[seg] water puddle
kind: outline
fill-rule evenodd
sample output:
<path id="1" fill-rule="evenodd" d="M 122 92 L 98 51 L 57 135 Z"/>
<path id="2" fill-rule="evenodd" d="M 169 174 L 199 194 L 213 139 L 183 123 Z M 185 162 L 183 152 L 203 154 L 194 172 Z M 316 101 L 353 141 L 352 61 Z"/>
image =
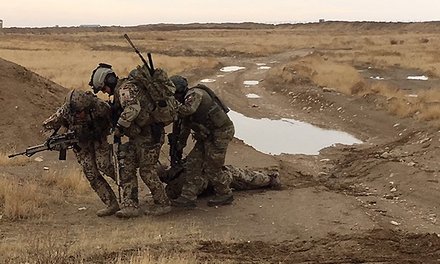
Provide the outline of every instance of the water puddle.
<path id="1" fill-rule="evenodd" d="M 212 83 L 216 81 L 215 79 L 203 79 L 199 82 L 206 83 Z"/>
<path id="2" fill-rule="evenodd" d="M 258 95 L 253 93 L 248 93 L 250 94 L 246 94 L 246 97 L 251 99 L 255 99 L 260 98 L 262 97 Z"/>
<path id="3" fill-rule="evenodd" d="M 251 86 L 258 85 L 259 83 L 259 81 L 255 80 L 245 80 L 247 81 L 243 81 L 243 84 L 247 86 Z"/>
<path id="4" fill-rule="evenodd" d="M 242 140 L 247 144 L 259 151 L 268 154 L 277 155 L 282 153 L 293 154 L 298 154 L 315 155 L 319 154 L 319 150 L 337 143 L 349 145 L 361 143 L 363 142 L 344 132 L 332 130 L 325 130 L 307 123 L 285 118 L 278 120 L 272 120 L 267 118 L 257 119 L 247 117 L 240 113 L 231 110 L 228 114 L 234 123 L 235 127 L 235 137 Z"/>
<path id="5" fill-rule="evenodd" d="M 220 71 L 225 72 L 233 72 L 245 69 L 245 67 L 237 66 L 228 66 L 221 68 Z"/>
<path id="6" fill-rule="evenodd" d="M 427 81 L 429 78 L 427 76 L 421 75 L 423 76 L 407 76 L 407 79 L 410 80 L 420 80 Z"/>
<path id="7" fill-rule="evenodd" d="M 385 78 L 378 76 L 371 76 L 370 79 L 379 80 L 384 80 Z"/>

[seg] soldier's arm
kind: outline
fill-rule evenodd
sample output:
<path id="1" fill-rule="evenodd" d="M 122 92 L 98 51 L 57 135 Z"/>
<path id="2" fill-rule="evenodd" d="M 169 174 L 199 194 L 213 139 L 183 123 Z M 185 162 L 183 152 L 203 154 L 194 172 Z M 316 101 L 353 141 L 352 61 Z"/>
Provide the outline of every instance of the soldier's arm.
<path id="1" fill-rule="evenodd" d="M 196 89 L 191 89 L 185 97 L 184 104 L 180 105 L 178 110 L 179 116 L 183 117 L 188 116 L 196 112 L 196 111 L 200 105 L 203 96 L 202 92 Z"/>
<path id="2" fill-rule="evenodd" d="M 124 84 L 119 90 L 119 96 L 121 105 L 123 110 L 117 122 L 117 124 L 125 128 L 129 128 L 131 124 L 136 118 L 139 114 L 141 110 L 141 105 L 138 99 L 139 93 L 139 89 L 136 85 L 131 83 Z"/>
<path id="3" fill-rule="evenodd" d="M 50 129 L 56 130 L 63 126 L 68 127 L 67 117 L 68 113 L 68 109 L 67 104 L 63 104 L 60 108 L 58 108 L 56 112 L 43 122 L 43 128 L 47 130 L 52 130 Z"/>

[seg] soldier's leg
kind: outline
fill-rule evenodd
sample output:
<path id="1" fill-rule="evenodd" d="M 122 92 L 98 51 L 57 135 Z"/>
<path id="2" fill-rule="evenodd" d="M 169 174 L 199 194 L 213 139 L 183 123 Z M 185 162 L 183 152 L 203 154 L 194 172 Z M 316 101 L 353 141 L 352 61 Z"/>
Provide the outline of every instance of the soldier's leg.
<path id="1" fill-rule="evenodd" d="M 205 150 L 204 149 L 204 143 L 201 141 L 197 141 L 194 147 L 186 157 L 186 162 L 185 167 L 186 169 L 183 173 L 183 177 L 186 179 L 182 187 L 182 196 L 190 200 L 196 201 L 197 197 L 207 186 L 208 180 L 204 174 L 203 176 L 203 158 Z"/>
<path id="2" fill-rule="evenodd" d="M 103 216 L 112 214 L 118 210 L 119 208 L 116 197 L 113 191 L 107 182 L 100 173 L 97 166 L 96 161 L 96 157 L 93 145 L 93 143 L 88 144 L 81 144 L 79 149 L 74 151 L 76 156 L 79 163 L 82 167 L 84 173 L 92 188 L 97 194 L 103 203 L 107 205 L 106 212 L 108 213 L 101 214 L 98 210 L 98 216 Z"/>
<path id="3" fill-rule="evenodd" d="M 267 173 L 259 171 L 252 170 L 240 168 L 235 167 L 231 165 L 224 165 L 223 172 L 228 175 L 232 180 L 231 184 L 231 188 L 238 190 L 248 190 L 262 188 L 270 186 L 271 182 L 271 176 Z"/>
<path id="4" fill-rule="evenodd" d="M 232 140 L 233 133 L 232 131 L 232 135 L 225 132 L 224 134 L 215 135 L 215 140 L 205 142 L 205 147 L 206 153 L 204 157 L 204 170 L 209 179 L 212 184 L 217 195 L 229 195 L 232 193 L 230 188 L 230 184 L 232 179 L 228 175 L 223 172 L 222 168 L 224 164 L 226 155 L 227 148 L 230 141 Z"/>
<path id="5" fill-rule="evenodd" d="M 137 166 L 138 162 L 136 156 L 136 151 L 135 147 L 133 143 L 129 141 L 129 142 L 120 145 L 120 148 L 118 154 L 118 159 L 120 171 L 120 183 L 122 191 L 122 198 L 121 205 L 124 207 L 138 207 L 138 191 L 137 170 Z"/>
<path id="6" fill-rule="evenodd" d="M 96 142 L 95 144 L 96 160 L 99 171 L 100 171 L 115 181 L 117 181 L 116 180 L 113 161 L 113 156 L 112 145 L 108 144 L 107 140 L 101 142 Z"/>
<path id="7" fill-rule="evenodd" d="M 140 143 L 139 155 L 138 159 L 140 160 L 139 168 L 140 176 L 151 192 L 155 203 L 164 206 L 170 205 L 170 202 L 165 192 L 165 188 L 158 176 L 156 164 L 157 164 L 159 157 L 161 145 L 157 144 L 152 146 L 146 146 Z"/>

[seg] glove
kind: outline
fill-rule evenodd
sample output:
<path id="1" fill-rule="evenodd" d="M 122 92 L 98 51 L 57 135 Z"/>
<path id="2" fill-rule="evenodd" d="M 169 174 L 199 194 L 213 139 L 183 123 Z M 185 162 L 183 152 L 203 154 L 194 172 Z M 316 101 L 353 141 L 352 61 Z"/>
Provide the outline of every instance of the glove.
<path id="1" fill-rule="evenodd" d="M 124 135 L 123 128 L 121 126 L 117 125 L 114 131 L 114 135 L 115 137 L 120 138 Z"/>

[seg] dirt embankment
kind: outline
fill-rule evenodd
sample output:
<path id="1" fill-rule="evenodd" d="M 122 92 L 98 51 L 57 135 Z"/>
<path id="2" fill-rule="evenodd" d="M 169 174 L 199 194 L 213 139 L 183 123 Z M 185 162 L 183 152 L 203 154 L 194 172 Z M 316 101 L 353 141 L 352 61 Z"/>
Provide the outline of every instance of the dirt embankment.
<path id="1" fill-rule="evenodd" d="M 20 148 L 35 144 L 44 138 L 38 133 L 41 129 L 41 123 L 56 110 L 62 102 L 68 90 L 56 84 L 23 67 L 0 58 L 0 103 L 1 107 L 0 116 L 0 136 L 5 144 L 1 144 L 0 150 L 9 151 L 14 148 Z"/>

